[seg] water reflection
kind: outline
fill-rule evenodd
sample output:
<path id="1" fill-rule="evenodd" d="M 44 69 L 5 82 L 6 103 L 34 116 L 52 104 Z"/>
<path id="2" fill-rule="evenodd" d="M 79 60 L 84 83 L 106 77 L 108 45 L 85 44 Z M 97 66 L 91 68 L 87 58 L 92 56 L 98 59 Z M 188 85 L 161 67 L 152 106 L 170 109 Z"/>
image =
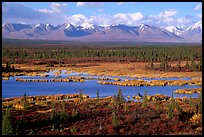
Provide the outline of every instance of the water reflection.
<path id="1" fill-rule="evenodd" d="M 78 93 L 81 88 L 84 94 L 88 94 L 91 98 L 95 98 L 96 96 L 96 91 L 99 90 L 99 94 L 101 98 L 102 97 L 112 96 L 117 93 L 118 89 L 118 85 L 106 85 L 98 84 L 96 79 L 90 80 L 85 80 L 85 82 L 16 82 L 15 79 L 16 78 L 41 79 L 45 79 L 56 78 L 55 75 L 56 72 L 60 72 L 57 70 L 53 70 L 48 73 L 44 73 L 49 75 L 48 77 L 34 76 L 18 76 L 12 77 L 11 76 L 9 80 L 2 80 L 2 98 L 13 97 L 21 96 L 25 93 L 30 96 L 33 95 L 41 95 L 62 94 L 67 94 Z M 120 86 L 121 89 L 125 97 L 130 96 L 131 100 L 133 95 L 137 95 L 138 92 L 142 94 L 143 95 L 145 90 L 146 92 L 147 90 L 147 95 L 160 94 L 171 96 L 172 92 L 178 89 L 189 88 L 198 88 L 202 86 L 194 86 L 187 85 L 183 86 L 144 86 L 140 87 L 134 86 Z M 95 76 L 89 75 L 86 73 L 77 73 L 69 71 L 63 70 L 61 70 L 61 74 L 59 76 L 63 77 L 61 78 L 65 78 L 68 76 L 81 76 L 85 77 L 104 78 L 117 78 L 133 80 L 138 78 L 123 77 L 109 76 Z M 142 78 L 142 80 L 172 80 L 183 79 L 188 80 L 191 78 Z M 184 97 L 182 96 L 190 97 L 190 95 L 188 94 L 174 94 L 174 97 Z M 194 93 L 196 94 L 192 94 L 192 97 L 198 97 L 198 94 Z"/>

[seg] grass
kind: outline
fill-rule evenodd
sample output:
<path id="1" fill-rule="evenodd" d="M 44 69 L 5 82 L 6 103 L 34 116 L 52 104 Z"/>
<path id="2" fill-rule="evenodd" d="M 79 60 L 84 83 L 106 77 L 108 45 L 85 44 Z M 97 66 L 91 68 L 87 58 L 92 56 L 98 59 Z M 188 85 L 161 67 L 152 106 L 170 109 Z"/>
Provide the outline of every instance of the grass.
<path id="1" fill-rule="evenodd" d="M 126 63 L 114 62 L 95 62 L 94 64 L 92 63 L 78 63 L 74 66 L 70 65 L 69 68 L 70 71 L 81 72 L 86 72 L 93 75 L 101 75 L 120 76 L 125 76 L 142 78 L 143 77 L 189 77 L 200 77 L 202 76 L 202 72 L 164 72 L 156 70 L 148 70 L 148 72 L 145 68 L 145 63 L 143 62 L 130 62 Z M 54 66 L 56 67 L 46 67 L 46 65 L 42 65 L 22 64 L 11 64 L 14 65 L 16 69 L 17 68 L 25 70 L 42 70 L 46 71 L 48 69 L 56 69 L 67 70 L 67 67 L 61 67 L 57 65 Z M 185 65 L 185 61 L 182 61 L 181 64 L 183 66 Z M 172 63 L 172 66 L 177 64 L 177 62 L 173 62 L 175 63 Z M 159 63 L 155 63 L 155 65 L 159 65 Z M 3 66 L 6 64 L 2 64 Z"/>

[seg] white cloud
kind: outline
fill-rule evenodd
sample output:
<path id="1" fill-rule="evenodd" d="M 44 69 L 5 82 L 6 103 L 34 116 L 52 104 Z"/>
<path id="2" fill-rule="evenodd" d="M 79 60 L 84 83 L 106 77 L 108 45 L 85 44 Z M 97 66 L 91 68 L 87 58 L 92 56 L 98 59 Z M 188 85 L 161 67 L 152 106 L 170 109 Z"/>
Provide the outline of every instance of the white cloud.
<path id="1" fill-rule="evenodd" d="M 196 5 L 197 6 L 193 9 L 196 10 L 202 10 L 202 4 L 200 4 Z"/>
<path id="2" fill-rule="evenodd" d="M 119 6 L 123 5 L 123 4 L 127 2 L 117 2 L 116 5 Z"/>
<path id="3" fill-rule="evenodd" d="M 176 21 L 181 24 L 186 24 L 190 22 L 191 21 L 185 18 L 177 18 L 177 20 Z"/>
<path id="4" fill-rule="evenodd" d="M 43 9 L 39 9 L 38 11 L 40 12 L 47 13 L 53 13 L 53 10 Z"/>
<path id="5" fill-rule="evenodd" d="M 103 25 L 120 24 L 124 24 L 134 26 L 138 24 L 139 23 L 138 21 L 142 19 L 144 17 L 141 12 L 137 12 L 135 13 L 120 13 L 113 15 L 108 15 L 106 14 L 94 16 L 89 16 L 89 17 L 82 14 L 78 14 L 70 16 L 66 18 L 67 22 L 69 22 L 74 25 L 82 25 L 84 23 L 90 23 L 98 25 Z"/>
<path id="6" fill-rule="evenodd" d="M 76 26 L 77 25 L 81 25 L 85 23 L 90 23 L 98 25 L 102 25 L 104 24 L 108 25 L 112 23 L 111 21 L 111 17 L 107 16 L 109 15 L 104 15 L 92 16 L 88 17 L 82 14 L 75 14 L 77 15 L 73 15 L 66 18 L 66 20 L 67 22 L 72 24 Z"/>
<path id="7" fill-rule="evenodd" d="M 105 10 L 101 9 L 96 10 L 99 12 L 103 12 Z"/>
<path id="8" fill-rule="evenodd" d="M 177 12 L 176 10 L 172 9 L 168 10 L 165 11 L 160 13 L 159 16 L 160 17 L 166 18 L 174 16 Z"/>
<path id="9" fill-rule="evenodd" d="M 86 21 L 88 20 L 86 16 L 82 14 L 75 14 L 77 15 L 73 15 L 69 17 L 68 16 L 66 20 L 68 20 L 66 21 L 74 25 L 80 25 L 84 23 L 84 22 L 88 22 Z"/>
<path id="10" fill-rule="evenodd" d="M 196 16 L 188 16 L 180 18 L 179 18 L 175 16 L 177 12 L 176 11 L 171 9 L 172 10 L 168 10 L 161 12 L 157 15 L 150 15 L 144 16 L 144 18 L 138 22 L 143 23 L 145 23 L 151 25 L 159 26 L 165 28 L 168 26 L 175 26 L 180 25 L 178 26 L 183 25 L 188 26 L 192 25 L 195 21 L 196 20 Z M 197 20 L 200 16 L 202 15 L 197 15 Z"/>
<path id="11" fill-rule="evenodd" d="M 58 13 L 62 12 L 63 10 L 64 12 L 64 8 L 68 7 L 67 6 L 65 3 L 59 4 L 61 3 L 51 3 L 51 6 L 52 10 Z"/>
<path id="12" fill-rule="evenodd" d="M 102 2 L 77 2 L 77 5 L 78 7 L 83 6 L 93 6 L 91 7 L 98 6 L 103 6 L 105 4 Z"/>
<path id="13" fill-rule="evenodd" d="M 144 16 L 143 17 L 142 13 L 139 12 L 133 13 L 126 14 L 131 17 L 131 19 L 135 21 L 136 19 L 136 21 L 141 20 Z"/>
<path id="14" fill-rule="evenodd" d="M 49 13 L 60 13 L 64 12 L 67 8 L 67 5 L 65 3 L 59 4 L 61 3 L 51 3 L 50 7 L 51 9 L 52 10 L 48 9 L 39 9 L 40 12 Z"/>
<path id="15" fill-rule="evenodd" d="M 86 19 L 86 16 L 82 14 L 77 14 L 72 16 L 74 18 Z"/>
<path id="16" fill-rule="evenodd" d="M 113 22 L 118 23 L 130 25 L 134 25 L 137 24 L 139 20 L 140 20 L 144 17 L 142 13 L 138 12 L 134 13 L 119 13 L 113 16 L 113 17 L 115 21 Z"/>
<path id="17" fill-rule="evenodd" d="M 197 14 L 196 17 L 200 19 L 202 19 L 202 14 Z"/>
<path id="18" fill-rule="evenodd" d="M 135 2 L 117 2 L 116 5 L 119 6 L 120 6 L 126 3 L 137 3 Z"/>
<path id="19" fill-rule="evenodd" d="M 170 22 L 173 22 L 174 20 L 174 18 L 170 17 L 171 18 L 166 18 L 162 21 L 168 23 Z"/>
<path id="20" fill-rule="evenodd" d="M 114 20 L 112 16 L 110 15 L 102 14 L 104 15 L 92 16 L 89 21 L 92 23 L 93 23 L 97 25 L 105 25 L 106 26 L 114 23 Z"/>

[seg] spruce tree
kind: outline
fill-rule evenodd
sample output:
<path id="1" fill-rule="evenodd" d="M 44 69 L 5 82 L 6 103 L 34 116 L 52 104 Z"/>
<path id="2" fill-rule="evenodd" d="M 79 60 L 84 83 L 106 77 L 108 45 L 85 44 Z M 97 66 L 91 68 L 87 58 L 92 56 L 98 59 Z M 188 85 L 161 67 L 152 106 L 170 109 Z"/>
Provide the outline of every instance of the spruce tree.
<path id="1" fill-rule="evenodd" d="M 145 91 L 144 94 L 143 98 L 142 105 L 143 108 L 147 107 L 148 98 L 147 97 L 147 91 Z"/>
<path id="2" fill-rule="evenodd" d="M 7 108 L 4 115 L 3 114 L 2 128 L 2 135 L 13 135 L 13 131 L 12 124 L 11 116 L 9 108 Z"/>
<path id="3" fill-rule="evenodd" d="M 79 101 L 82 102 L 83 101 L 83 97 L 82 90 L 80 88 L 79 95 Z"/>
<path id="4" fill-rule="evenodd" d="M 99 105 L 99 90 L 97 90 L 96 95 L 97 93 L 96 97 L 97 95 L 97 105 Z"/>
<path id="5" fill-rule="evenodd" d="M 172 94 L 170 105 L 169 103 L 168 108 L 168 112 L 167 113 L 169 118 L 171 119 L 173 116 L 173 114 L 175 106 L 175 101 L 173 97 L 173 91 Z"/>

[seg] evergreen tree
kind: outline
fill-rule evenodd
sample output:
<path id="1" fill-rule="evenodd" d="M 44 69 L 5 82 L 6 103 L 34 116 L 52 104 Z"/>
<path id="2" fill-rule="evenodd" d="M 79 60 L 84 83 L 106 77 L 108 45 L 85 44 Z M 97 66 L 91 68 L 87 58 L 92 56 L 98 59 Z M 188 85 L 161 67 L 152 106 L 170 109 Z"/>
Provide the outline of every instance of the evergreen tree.
<path id="1" fill-rule="evenodd" d="M 168 108 L 168 112 L 167 113 L 170 119 L 173 117 L 173 114 L 175 106 L 175 101 L 173 97 L 173 91 L 172 94 L 170 105 L 169 103 Z"/>
<path id="2" fill-rule="evenodd" d="M 96 94 L 97 99 L 97 105 L 99 105 L 99 91 L 98 89 L 96 93 L 97 95 Z"/>
<path id="3" fill-rule="evenodd" d="M 2 135 L 13 135 L 14 133 L 13 132 L 12 123 L 11 116 L 9 108 L 7 108 L 4 115 L 3 114 L 2 128 Z"/>
<path id="4" fill-rule="evenodd" d="M 64 98 L 61 103 L 61 108 L 60 115 L 60 119 L 61 121 L 66 120 L 66 116 L 67 118 L 65 108 L 65 103 Z"/>
<path id="5" fill-rule="evenodd" d="M 9 72 L 11 67 L 9 62 L 6 62 L 6 72 Z"/>
<path id="6" fill-rule="evenodd" d="M 121 89 L 119 88 L 118 87 L 118 91 L 116 99 L 117 97 L 116 101 L 119 103 L 117 104 L 121 104 L 125 102 L 125 98 L 124 97 Z"/>
<path id="7" fill-rule="evenodd" d="M 191 65 L 190 66 L 192 71 L 196 71 L 196 63 L 193 61 L 191 61 Z"/>
<path id="8" fill-rule="evenodd" d="M 119 126 L 118 119 L 116 115 L 116 111 L 117 110 L 113 109 L 112 116 L 112 123 L 113 127 L 118 127 Z"/>
<path id="9" fill-rule="evenodd" d="M 29 108 L 29 106 L 26 93 L 25 92 L 23 99 L 23 106 L 25 110 Z"/>
<path id="10" fill-rule="evenodd" d="M 54 120 L 56 117 L 56 105 L 54 101 L 53 101 L 51 105 L 52 110 L 51 113 L 51 118 L 50 116 L 51 120 Z"/>
<path id="11" fill-rule="evenodd" d="M 79 95 L 79 102 L 82 102 L 83 101 L 83 97 L 82 90 L 80 88 Z"/>
<path id="12" fill-rule="evenodd" d="M 189 70 L 190 68 L 190 66 L 187 59 L 185 67 Z"/>
<path id="13" fill-rule="evenodd" d="M 144 94 L 142 102 L 142 107 L 145 108 L 147 107 L 148 98 L 147 97 L 147 91 L 145 91 Z"/>

